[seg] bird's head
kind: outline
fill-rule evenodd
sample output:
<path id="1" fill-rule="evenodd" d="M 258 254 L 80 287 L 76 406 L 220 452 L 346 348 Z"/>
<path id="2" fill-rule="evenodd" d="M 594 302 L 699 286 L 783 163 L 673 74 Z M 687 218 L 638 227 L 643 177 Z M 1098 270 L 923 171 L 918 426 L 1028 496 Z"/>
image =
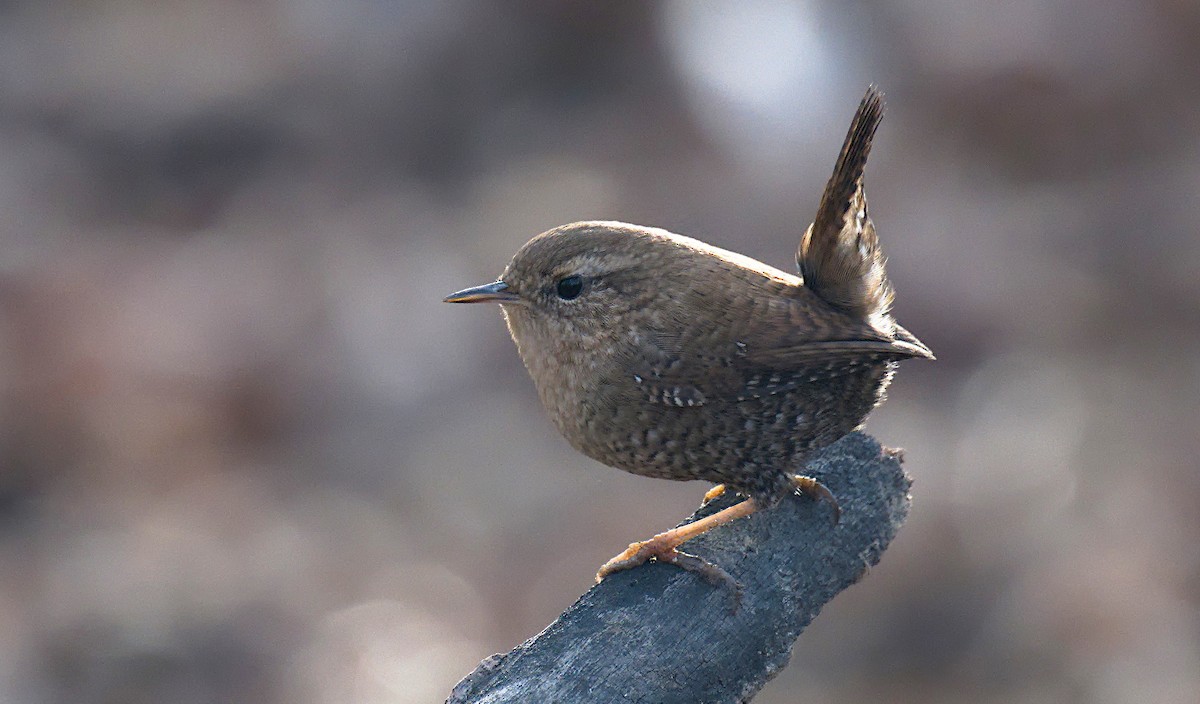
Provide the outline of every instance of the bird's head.
<path id="1" fill-rule="evenodd" d="M 667 315 L 676 307 L 669 302 L 683 275 L 689 249 L 682 238 L 657 229 L 612 222 L 580 222 L 558 227 L 533 238 L 516 253 L 498 281 L 460 291 L 445 298 L 446 303 L 500 302 L 515 340 L 525 353 L 528 346 L 547 349 L 572 345 L 597 346 L 613 336 L 627 334 L 645 317 Z"/>

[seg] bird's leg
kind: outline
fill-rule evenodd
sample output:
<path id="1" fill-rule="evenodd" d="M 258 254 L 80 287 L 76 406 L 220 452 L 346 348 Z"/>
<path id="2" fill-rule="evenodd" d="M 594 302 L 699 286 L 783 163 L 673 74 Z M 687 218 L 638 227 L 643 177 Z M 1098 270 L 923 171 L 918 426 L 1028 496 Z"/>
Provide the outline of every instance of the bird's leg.
<path id="1" fill-rule="evenodd" d="M 652 559 L 676 565 L 684 569 L 698 573 L 715 584 L 725 584 L 733 588 L 736 594 L 740 594 L 741 588 L 725 570 L 699 557 L 676 549 L 682 544 L 714 528 L 752 514 L 759 509 L 754 499 L 747 499 L 739 503 L 698 520 L 658 534 L 645 541 L 631 543 L 625 551 L 606 562 L 597 573 L 596 578 L 598 582 L 611 574 L 638 566 Z M 835 526 L 840 517 L 840 506 L 830 490 L 814 478 L 802 475 L 791 475 L 790 480 L 795 490 L 819 502 L 824 500 L 833 508 Z M 723 495 L 726 490 L 724 485 L 717 485 L 708 491 L 704 498 L 707 503 Z"/>
<path id="2" fill-rule="evenodd" d="M 656 535 L 648 540 L 630 544 L 629 548 L 603 565 L 597 573 L 597 582 L 614 573 L 633 568 L 653 558 L 661 562 L 666 562 L 700 574 L 713 583 L 730 585 L 736 592 L 740 592 L 740 587 L 730 575 L 719 567 L 694 555 L 678 551 L 678 546 L 714 528 L 755 512 L 759 508 L 753 499 L 747 499 L 735 505 L 693 522 Z"/>
<path id="3" fill-rule="evenodd" d="M 791 481 L 797 492 L 819 502 L 824 501 L 830 504 L 833 510 L 833 522 L 835 526 L 840 521 L 841 510 L 839 504 L 830 490 L 814 478 L 802 475 L 791 475 Z"/>

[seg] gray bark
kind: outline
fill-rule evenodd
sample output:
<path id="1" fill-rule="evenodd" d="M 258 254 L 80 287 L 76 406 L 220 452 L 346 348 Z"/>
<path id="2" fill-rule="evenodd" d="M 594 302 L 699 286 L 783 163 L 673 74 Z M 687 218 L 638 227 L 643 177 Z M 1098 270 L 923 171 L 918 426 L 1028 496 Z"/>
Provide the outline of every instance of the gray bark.
<path id="1" fill-rule="evenodd" d="M 744 587 L 740 605 L 735 611 L 731 591 L 671 565 L 651 563 L 611 576 L 589 591 L 543 631 L 507 654 L 491 656 L 455 687 L 447 703 L 642 702 L 649 704 L 746 703 L 787 664 L 795 639 L 834 595 L 862 578 L 892 540 L 908 513 L 910 481 L 901 468 L 899 454 L 882 448 L 872 437 L 854 432 L 809 461 L 805 472 L 820 479 L 836 496 L 843 510 L 840 523 L 832 526 L 830 507 L 797 495 L 775 507 L 718 528 L 686 544 L 683 548 L 726 569 Z M 695 512 L 690 521 L 735 503 L 742 498 L 728 494 Z"/>

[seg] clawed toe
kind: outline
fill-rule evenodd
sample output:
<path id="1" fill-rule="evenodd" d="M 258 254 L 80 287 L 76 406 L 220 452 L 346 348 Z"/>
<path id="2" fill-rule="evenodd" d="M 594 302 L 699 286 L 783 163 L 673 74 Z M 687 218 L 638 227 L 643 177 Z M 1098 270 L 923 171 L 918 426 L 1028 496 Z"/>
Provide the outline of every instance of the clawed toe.
<path id="1" fill-rule="evenodd" d="M 682 552 L 677 547 L 713 528 L 754 513 L 758 507 L 753 499 L 748 499 L 708 516 L 657 535 L 646 541 L 629 544 L 627 549 L 604 564 L 597 573 L 596 578 L 598 582 L 614 573 L 638 566 L 652 559 L 672 564 L 689 571 L 696 572 L 713 584 L 730 586 L 735 598 L 734 611 L 738 608 L 742 591 L 741 586 L 723 569 L 697 556 Z M 723 487 L 716 487 L 708 493 L 718 495 L 723 491 Z"/>
<path id="2" fill-rule="evenodd" d="M 827 502 L 833 510 L 833 524 L 836 525 L 840 522 L 841 508 L 832 492 L 823 484 L 814 478 L 802 475 L 793 475 L 792 482 L 798 492 L 807 496 L 819 502 Z"/>
<path id="3" fill-rule="evenodd" d="M 740 605 L 743 591 L 741 586 L 730 574 L 720 567 L 698 556 L 680 551 L 668 540 L 662 540 L 657 536 L 649 540 L 632 544 L 623 552 L 605 563 L 596 574 L 597 583 L 614 573 L 630 569 L 653 559 L 660 562 L 668 563 L 701 576 L 707 581 L 719 587 L 727 587 L 731 592 L 734 600 L 733 609 L 736 613 Z"/>
<path id="4" fill-rule="evenodd" d="M 599 570 L 595 576 L 598 583 L 611 574 L 638 566 L 654 558 L 661 561 L 672 562 L 676 551 L 673 545 L 657 536 L 649 540 L 630 544 L 628 548 L 620 554 L 607 561 Z"/>
<path id="5" fill-rule="evenodd" d="M 724 484 L 717 484 L 706 492 L 703 498 L 703 504 L 707 504 L 724 495 L 726 488 Z"/>
<path id="6" fill-rule="evenodd" d="M 676 550 L 668 561 L 681 568 L 698 574 L 715 586 L 728 588 L 731 592 L 734 602 L 732 611 L 736 612 L 740 606 L 744 587 L 726 571 L 717 565 L 698 556 Z"/>

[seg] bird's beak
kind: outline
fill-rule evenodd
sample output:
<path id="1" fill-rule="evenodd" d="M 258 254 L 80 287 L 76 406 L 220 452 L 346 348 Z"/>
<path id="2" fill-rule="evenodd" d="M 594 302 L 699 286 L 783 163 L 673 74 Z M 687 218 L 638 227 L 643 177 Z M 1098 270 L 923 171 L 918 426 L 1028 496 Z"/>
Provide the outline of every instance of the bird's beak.
<path id="1" fill-rule="evenodd" d="M 445 298 L 443 302 L 454 303 L 473 303 L 490 301 L 497 302 L 516 302 L 521 300 L 509 287 L 504 281 L 497 281 L 489 284 L 469 288 L 453 293 Z"/>

